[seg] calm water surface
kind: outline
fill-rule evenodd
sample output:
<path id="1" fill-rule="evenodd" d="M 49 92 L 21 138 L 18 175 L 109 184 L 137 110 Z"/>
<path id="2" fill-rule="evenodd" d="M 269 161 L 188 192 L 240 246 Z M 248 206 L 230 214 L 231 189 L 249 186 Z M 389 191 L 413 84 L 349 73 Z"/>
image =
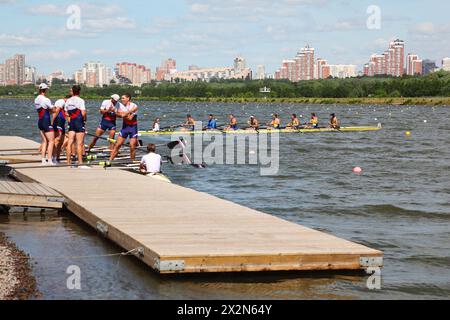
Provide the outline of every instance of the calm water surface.
<path id="1" fill-rule="evenodd" d="M 322 231 L 384 251 L 383 288 L 379 291 L 369 291 L 366 286 L 367 277 L 360 274 L 295 273 L 160 277 L 134 258 L 103 257 L 82 259 L 76 257 L 122 252 L 120 248 L 103 239 L 83 223 L 69 214 L 44 218 L 29 218 L 0 216 L 0 232 L 4 232 L 32 257 L 39 288 L 45 299 L 198 299 L 202 298 L 221 299 L 369 299 L 373 298 L 394 299 L 450 298 L 450 144 L 449 107 L 363 106 L 313 106 L 290 104 L 281 105 L 143 102 L 140 117 L 141 129 L 149 128 L 154 117 L 162 117 L 164 126 L 181 122 L 188 112 L 198 119 L 206 119 L 208 113 L 215 113 L 222 121 L 228 112 L 233 112 L 240 120 L 253 114 L 266 121 L 276 111 L 286 122 L 289 114 L 294 112 L 305 117 L 316 111 L 324 122 L 331 111 L 339 114 L 344 125 L 375 125 L 381 122 L 385 129 L 374 133 L 352 133 L 285 135 L 280 137 L 280 170 L 277 176 L 261 177 L 256 166 L 212 166 L 205 170 L 181 167 L 165 166 L 165 171 L 175 183 L 214 195 Z M 36 115 L 29 100 L 0 100 L 0 135 L 17 135 L 37 140 Z M 82 271 L 82 291 L 69 291 L 66 286 L 66 268 L 71 265 L 79 265 Z M 90 116 L 89 127 L 94 130 L 98 122 L 96 109 L 99 102 L 89 101 Z M 163 143 L 169 138 L 145 137 L 145 142 Z M 351 169 L 360 165 L 364 170 L 363 175 L 354 175 Z M 410 138 L 405 136 L 406 131 L 412 131 Z"/>

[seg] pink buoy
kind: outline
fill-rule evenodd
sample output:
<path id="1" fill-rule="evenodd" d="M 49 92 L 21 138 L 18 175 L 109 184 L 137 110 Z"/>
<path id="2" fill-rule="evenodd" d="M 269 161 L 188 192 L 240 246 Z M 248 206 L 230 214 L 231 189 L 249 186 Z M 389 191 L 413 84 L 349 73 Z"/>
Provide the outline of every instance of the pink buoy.
<path id="1" fill-rule="evenodd" d="M 363 170 L 362 169 L 361 167 L 355 167 L 353 170 L 354 173 L 357 174 L 361 174 Z"/>

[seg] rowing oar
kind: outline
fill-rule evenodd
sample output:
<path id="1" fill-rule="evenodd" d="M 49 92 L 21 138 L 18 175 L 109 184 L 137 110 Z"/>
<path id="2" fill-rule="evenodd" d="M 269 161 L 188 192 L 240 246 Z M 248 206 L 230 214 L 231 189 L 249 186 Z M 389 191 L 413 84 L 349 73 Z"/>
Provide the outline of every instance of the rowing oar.
<path id="1" fill-rule="evenodd" d="M 91 134 L 87 133 L 87 135 L 101 139 L 109 142 L 114 144 L 117 143 L 117 140 L 109 138 L 107 138 Z M 162 144 L 156 145 L 157 147 L 166 146 L 170 149 L 172 150 L 179 142 L 177 141 L 175 141 L 168 144 Z M 137 150 L 147 148 L 144 146 L 136 146 L 136 148 Z M 123 146 L 131 148 L 130 147 L 132 146 L 130 144 L 126 143 L 124 143 Z"/>
<path id="2" fill-rule="evenodd" d="M 221 125 L 216 125 L 216 128 L 212 129 L 207 127 L 208 126 L 203 127 L 203 131 L 214 130 L 220 130 L 219 128 L 223 127 L 229 124 L 219 124 Z"/>
<path id="3" fill-rule="evenodd" d="M 199 164 L 193 164 L 191 160 L 189 158 L 184 151 L 186 147 L 186 143 L 185 143 L 183 138 L 181 136 L 178 141 L 174 141 L 168 144 L 168 147 L 172 150 L 176 148 L 178 146 L 180 146 L 180 150 L 179 157 L 183 158 L 183 162 L 188 165 L 192 166 L 199 169 L 203 169 L 207 167 L 205 163 Z M 175 164 L 171 156 L 165 156 L 165 157 L 171 164 Z"/>
<path id="4" fill-rule="evenodd" d="M 181 125 L 171 125 L 173 126 L 169 126 L 160 128 L 161 132 L 163 130 L 172 129 L 183 126 Z"/>
<path id="5" fill-rule="evenodd" d="M 106 137 L 98 136 L 93 134 L 85 133 L 89 136 L 93 137 L 109 142 L 113 144 L 116 144 L 117 142 L 117 140 L 109 138 L 104 138 Z M 131 147 L 131 145 L 127 143 L 124 143 L 123 146 Z M 137 149 L 143 147 L 136 146 Z"/>
<path id="6" fill-rule="evenodd" d="M 16 167 L 12 167 L 10 168 L 16 170 L 29 169 L 44 169 L 65 168 L 79 168 L 83 167 L 86 168 L 90 168 L 93 166 L 103 166 L 103 163 L 107 163 L 105 162 L 98 162 L 94 163 L 90 163 L 76 164 L 54 165 L 42 165 L 36 166 Z M 118 165 L 127 164 L 131 164 L 131 162 L 119 162 L 114 162 L 113 160 L 112 164 L 120 164 Z"/>
<path id="7" fill-rule="evenodd" d="M 36 152 L 18 152 L 4 153 L 0 153 L 0 157 L 13 156 L 29 156 L 38 155 L 42 154 L 38 151 L 34 151 Z"/>
<path id="8" fill-rule="evenodd" d="M 39 152 L 39 148 L 25 148 L 21 149 L 10 149 L 0 150 L 0 152 L 18 152 L 23 151 L 30 152 L 34 151 Z"/>

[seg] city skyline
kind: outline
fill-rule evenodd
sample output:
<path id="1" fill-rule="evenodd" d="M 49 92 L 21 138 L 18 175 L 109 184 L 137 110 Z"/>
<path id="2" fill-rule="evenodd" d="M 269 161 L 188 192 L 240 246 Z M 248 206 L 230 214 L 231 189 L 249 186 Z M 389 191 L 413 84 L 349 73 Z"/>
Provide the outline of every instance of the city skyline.
<path id="1" fill-rule="evenodd" d="M 3 45 L 0 50 L 0 57 L 4 59 L 18 52 L 26 54 L 30 65 L 37 66 L 39 74 L 47 74 L 62 68 L 66 74 L 73 74 L 87 61 L 101 61 L 112 68 L 119 61 L 136 61 L 154 70 L 162 60 L 172 57 L 178 61 L 179 70 L 188 70 L 188 66 L 193 64 L 203 67 L 230 66 L 229 61 L 236 56 L 244 56 L 251 70 L 257 70 L 258 65 L 264 65 L 267 73 L 272 75 L 278 69 L 281 61 L 294 54 L 307 43 L 313 45 L 320 56 L 332 64 L 356 64 L 360 71 L 370 55 L 385 49 L 390 41 L 397 38 L 405 40 L 407 44 L 406 52 L 413 52 L 423 58 L 439 62 L 450 53 L 450 40 L 445 37 L 450 29 L 446 21 L 445 8 L 448 4 L 433 0 L 426 3 L 400 1 L 393 3 L 377 1 L 381 12 L 381 29 L 370 30 L 366 24 L 370 14 L 366 13 L 372 1 L 360 1 L 356 4 L 351 4 L 347 1 L 317 0 L 284 0 L 276 1 L 258 0 L 222 2 L 218 1 L 188 0 L 183 1 L 169 0 L 163 3 L 149 4 L 145 1 L 129 1 L 126 6 L 115 0 L 103 2 L 78 3 L 82 17 L 80 30 L 68 30 L 66 8 L 73 3 L 64 1 L 0 1 L 1 14 L 4 24 L 0 36 Z M 408 11 L 403 10 L 408 3 Z"/>

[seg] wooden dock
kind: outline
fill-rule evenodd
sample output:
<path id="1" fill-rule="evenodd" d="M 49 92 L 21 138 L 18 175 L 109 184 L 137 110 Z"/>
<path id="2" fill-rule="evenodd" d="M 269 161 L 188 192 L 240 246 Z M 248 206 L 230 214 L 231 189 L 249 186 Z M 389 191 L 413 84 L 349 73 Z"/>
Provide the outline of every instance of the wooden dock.
<path id="1" fill-rule="evenodd" d="M 62 209 L 65 201 L 61 195 L 55 191 L 45 186 L 38 183 L 29 183 L 5 181 L 0 181 L 0 205 L 4 205 L 10 207 L 29 207 L 55 209 Z"/>
<path id="2" fill-rule="evenodd" d="M 135 256 L 160 273 L 238 272 L 249 271 L 341 270 L 357 270 L 369 267 L 381 267 L 383 263 L 382 252 L 274 217 L 210 195 L 129 172 L 118 170 L 107 171 L 101 168 L 82 169 L 66 168 L 48 168 L 22 169 L 20 164 L 14 166 L 16 179 L 27 182 L 37 182 L 57 191 L 65 198 L 68 209 L 106 237 L 127 250 L 134 250 Z M 12 137 L 0 137 L 0 145 L 4 146 L 3 141 Z M 20 149 L 22 144 L 13 146 Z"/>
<path id="3" fill-rule="evenodd" d="M 41 158 L 38 154 L 39 144 L 33 141 L 20 137 L 10 137 L 0 136 L 0 161 L 6 161 L 14 163 L 33 162 L 40 162 Z M 35 155 L 31 155 L 32 152 L 37 154 Z M 19 154 L 23 152 L 23 155 Z"/>

